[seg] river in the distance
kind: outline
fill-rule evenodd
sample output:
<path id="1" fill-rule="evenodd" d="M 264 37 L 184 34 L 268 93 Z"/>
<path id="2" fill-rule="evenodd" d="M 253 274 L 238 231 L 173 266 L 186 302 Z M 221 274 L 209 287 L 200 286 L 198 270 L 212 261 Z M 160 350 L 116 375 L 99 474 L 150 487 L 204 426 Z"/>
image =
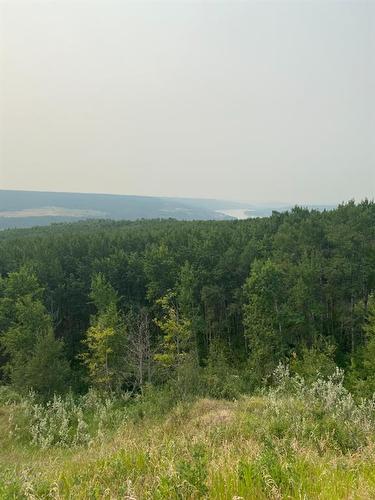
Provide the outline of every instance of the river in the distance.
<path id="1" fill-rule="evenodd" d="M 217 210 L 217 212 L 236 218 L 240 220 L 245 219 L 251 218 L 250 211 L 249 209 L 227 209 L 225 210 Z"/>

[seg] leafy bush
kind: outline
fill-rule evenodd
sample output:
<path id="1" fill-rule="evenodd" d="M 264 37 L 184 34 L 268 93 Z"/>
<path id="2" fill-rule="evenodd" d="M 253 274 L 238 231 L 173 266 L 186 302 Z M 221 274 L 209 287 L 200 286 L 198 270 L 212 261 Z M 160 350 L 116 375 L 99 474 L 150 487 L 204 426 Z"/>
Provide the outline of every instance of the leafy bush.
<path id="1" fill-rule="evenodd" d="M 225 348 L 220 342 L 211 344 L 207 365 L 203 368 L 202 377 L 203 391 L 202 395 L 219 399 L 237 399 L 244 390 L 244 386 L 243 381 L 238 370 L 229 363 Z"/>
<path id="2" fill-rule="evenodd" d="M 327 345 L 322 348 L 313 347 L 309 349 L 305 347 L 302 350 L 300 355 L 295 355 L 290 362 L 292 374 L 297 374 L 304 378 L 305 381 L 310 382 L 314 381 L 320 376 L 327 377 L 333 374 L 336 369 L 336 365 L 333 359 L 334 347 L 330 345 Z"/>
<path id="3" fill-rule="evenodd" d="M 25 441 L 42 448 L 48 448 L 52 446 L 58 446 L 65 447 L 89 444 L 93 439 L 102 438 L 106 432 L 117 429 L 120 424 L 127 418 L 125 407 L 128 397 L 124 396 L 115 398 L 101 395 L 91 390 L 86 395 L 76 398 L 71 394 L 64 396 L 56 395 L 49 401 L 45 403 L 40 403 L 34 394 L 30 393 L 28 397 L 23 398 L 20 403 L 11 405 L 11 432 L 15 439 Z"/>
<path id="4" fill-rule="evenodd" d="M 266 423 L 263 433 L 289 440 L 295 439 L 312 444 L 321 452 L 326 447 L 332 447 L 344 452 L 358 449 L 366 445 L 372 434 L 375 422 L 375 399 L 362 400 L 358 403 L 343 385 L 344 377 L 344 372 L 337 368 L 334 374 L 325 378 L 319 377 L 313 383 L 306 383 L 304 379 L 298 375 L 291 376 L 288 367 L 280 364 L 274 372 L 273 377 L 273 386 L 265 391 L 267 395 L 267 411 L 263 418 Z"/>
<path id="5" fill-rule="evenodd" d="M 0 405 L 4 405 L 5 406 L 9 405 L 13 403 L 18 403 L 22 401 L 22 396 L 12 388 L 9 386 L 0 386 Z"/>
<path id="6" fill-rule="evenodd" d="M 166 382 L 163 389 L 158 389 L 157 392 L 162 399 L 168 398 L 173 403 L 183 400 L 190 400 L 197 397 L 208 397 L 218 399 L 237 399 L 244 392 L 245 386 L 243 378 L 240 375 L 240 371 L 229 363 L 225 352 L 225 348 L 219 344 L 215 343 L 211 346 L 209 356 L 205 367 L 199 366 L 196 355 L 192 354 L 187 355 L 184 361 L 175 371 L 175 376 Z M 144 394 L 150 395 L 150 386 Z M 172 406 L 169 404 L 168 409 Z"/>

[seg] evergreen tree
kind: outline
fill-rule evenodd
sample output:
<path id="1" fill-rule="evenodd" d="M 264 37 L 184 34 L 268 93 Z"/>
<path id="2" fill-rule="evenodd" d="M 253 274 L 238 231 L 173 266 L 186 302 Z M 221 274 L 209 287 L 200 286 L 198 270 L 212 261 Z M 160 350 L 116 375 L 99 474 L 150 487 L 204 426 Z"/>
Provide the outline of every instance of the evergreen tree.
<path id="1" fill-rule="evenodd" d="M 69 364 L 65 356 L 63 341 L 55 339 L 51 329 L 47 333 L 38 337 L 30 360 L 23 369 L 24 384 L 26 388 L 30 388 L 40 393 L 46 397 L 50 397 L 55 393 L 61 393 L 68 390 L 71 373 Z M 23 375 L 19 372 L 18 377 Z"/>
<path id="2" fill-rule="evenodd" d="M 11 304 L 12 318 L 8 320 L 7 329 L 0 335 L 0 344 L 5 355 L 6 360 L 3 367 L 3 371 L 13 385 L 21 391 L 32 389 L 45 395 L 65 390 L 68 386 L 70 375 L 70 369 L 69 364 L 65 357 L 63 344 L 62 340 L 56 340 L 53 333 L 52 320 L 40 299 L 43 292 L 35 275 L 31 270 L 24 267 L 17 273 L 11 273 L 3 286 L 4 295 L 0 302 L 4 304 Z"/>
<path id="3" fill-rule="evenodd" d="M 353 386 L 357 393 L 370 398 L 375 392 L 375 298 L 370 295 L 368 306 L 366 322 L 363 327 L 365 335 L 365 344 L 359 351 L 359 355 L 355 357 L 355 361 L 352 365 L 349 374 L 349 383 Z"/>
<path id="4" fill-rule="evenodd" d="M 270 374 L 279 361 L 286 355 L 285 324 L 284 302 L 287 291 L 284 273 L 281 266 L 269 260 L 265 262 L 255 261 L 251 273 L 244 286 L 246 301 L 244 308 L 244 317 L 245 335 L 248 342 L 249 364 L 254 382 L 259 384 L 264 377 Z"/>

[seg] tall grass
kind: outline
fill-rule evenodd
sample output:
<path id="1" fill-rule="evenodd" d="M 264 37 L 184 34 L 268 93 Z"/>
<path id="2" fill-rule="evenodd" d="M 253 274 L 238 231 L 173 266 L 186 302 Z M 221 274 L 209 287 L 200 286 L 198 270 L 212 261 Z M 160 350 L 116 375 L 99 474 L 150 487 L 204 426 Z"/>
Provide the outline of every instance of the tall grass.
<path id="1" fill-rule="evenodd" d="M 338 371 L 328 378 L 319 378 L 309 385 L 300 377 L 290 375 L 288 369 L 280 365 L 274 374 L 272 386 L 257 396 L 245 396 L 233 401 L 202 399 L 174 402 L 170 393 L 151 389 L 137 399 L 125 397 L 121 400 L 92 392 L 77 399 L 70 395 L 42 405 L 31 396 L 20 401 L 13 397 L 3 403 L 0 419 L 11 445 L 0 450 L 0 498 L 79 498 L 175 499 L 179 498 L 246 499 L 286 498 L 307 499 L 375 498 L 375 404 L 373 399 L 356 402 L 343 385 L 343 373 Z"/>

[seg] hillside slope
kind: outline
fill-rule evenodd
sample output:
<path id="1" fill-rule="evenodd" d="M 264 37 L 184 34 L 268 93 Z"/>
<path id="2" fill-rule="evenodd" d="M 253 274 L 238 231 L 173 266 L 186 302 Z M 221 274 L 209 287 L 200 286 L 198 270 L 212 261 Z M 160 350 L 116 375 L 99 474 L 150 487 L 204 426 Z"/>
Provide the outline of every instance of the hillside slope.
<path id="1" fill-rule="evenodd" d="M 217 202 L 213 200 L 210 204 L 205 201 L 173 198 L 95 194 L 62 193 L 0 190 L 0 228 L 26 227 L 49 224 L 53 222 L 70 222 L 78 220 L 96 218 L 117 220 L 122 219 L 132 220 L 144 218 L 173 218 L 181 220 L 218 220 L 228 219 L 232 218 L 216 210 L 237 205 L 225 202 Z"/>
<path id="2" fill-rule="evenodd" d="M 184 498 L 235 499 L 341 499 L 352 498 L 369 499 L 375 497 L 375 470 L 374 441 L 363 436 L 360 429 L 345 429 L 339 418 L 332 415 L 322 428 L 324 411 L 320 416 L 298 400 L 291 398 L 274 399 L 265 397 L 244 397 L 236 402 L 207 399 L 177 404 L 163 416 L 159 416 L 155 406 L 144 416 L 145 407 L 137 406 L 123 418 L 123 423 L 110 434 L 101 434 L 86 446 L 42 448 L 9 439 L 9 410 L 2 408 L 0 413 L 0 498 L 74 498 L 179 499 Z M 113 412 L 103 417 L 103 421 L 117 420 Z M 44 429 L 51 425 L 46 419 Z M 60 406 L 55 402 L 56 413 Z"/>
<path id="3" fill-rule="evenodd" d="M 90 219 L 134 220 L 141 219 L 171 218 L 179 220 L 229 220 L 239 218 L 271 216 L 273 210 L 282 211 L 288 210 L 292 206 L 279 204 L 253 204 L 223 200 L 162 197 L 80 193 L 47 192 L 4 190 L 0 190 L 0 229 L 30 227 L 48 225 L 52 223 L 67 222 Z M 319 210 L 333 208 L 333 205 L 321 206 L 310 206 Z"/>

